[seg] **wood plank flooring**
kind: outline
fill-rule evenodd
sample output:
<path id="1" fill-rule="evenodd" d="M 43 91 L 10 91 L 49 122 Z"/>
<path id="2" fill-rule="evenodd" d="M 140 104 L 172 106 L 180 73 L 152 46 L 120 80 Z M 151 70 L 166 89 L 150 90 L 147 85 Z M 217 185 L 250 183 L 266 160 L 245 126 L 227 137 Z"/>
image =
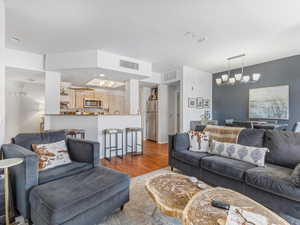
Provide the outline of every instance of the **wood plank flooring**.
<path id="1" fill-rule="evenodd" d="M 122 159 L 114 157 L 110 163 L 108 160 L 102 159 L 101 162 L 102 165 L 119 171 L 127 174 L 131 177 L 134 177 L 142 175 L 168 166 L 168 149 L 167 144 L 158 144 L 154 142 L 148 141 L 144 141 L 144 155 L 131 157 L 131 155 L 127 155 Z"/>

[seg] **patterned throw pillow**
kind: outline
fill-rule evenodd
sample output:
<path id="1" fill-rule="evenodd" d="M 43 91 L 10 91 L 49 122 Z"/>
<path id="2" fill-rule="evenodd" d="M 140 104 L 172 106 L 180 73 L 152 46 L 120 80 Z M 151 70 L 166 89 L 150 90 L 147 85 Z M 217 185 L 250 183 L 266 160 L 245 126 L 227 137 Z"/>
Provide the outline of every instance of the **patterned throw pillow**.
<path id="1" fill-rule="evenodd" d="M 53 168 L 57 166 L 66 164 L 71 163 L 71 162 L 65 141 L 62 141 L 53 143 L 45 144 L 32 144 L 32 147 L 33 151 L 39 155 L 39 170 L 45 170 L 51 168 Z"/>
<path id="2" fill-rule="evenodd" d="M 209 152 L 209 136 L 202 132 L 196 131 L 191 131 L 189 132 L 190 142 L 190 151 L 199 152 Z"/>
<path id="3" fill-rule="evenodd" d="M 269 151 L 268 148 L 262 148 L 246 146 L 232 143 L 227 143 L 214 141 L 213 140 L 211 149 L 211 153 L 229 158 L 236 159 L 238 160 L 247 162 L 258 166 L 262 166 L 262 168 L 265 164 L 265 160 L 266 154 Z"/>

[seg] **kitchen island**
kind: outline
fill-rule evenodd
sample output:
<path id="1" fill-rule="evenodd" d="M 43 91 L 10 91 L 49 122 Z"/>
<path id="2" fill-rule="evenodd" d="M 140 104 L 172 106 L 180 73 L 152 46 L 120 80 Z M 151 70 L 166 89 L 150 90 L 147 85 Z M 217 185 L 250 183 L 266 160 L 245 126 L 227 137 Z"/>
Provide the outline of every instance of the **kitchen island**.
<path id="1" fill-rule="evenodd" d="M 46 114 L 45 117 L 45 125 L 44 123 L 45 130 L 75 129 L 81 129 L 85 130 L 85 137 L 87 140 L 98 141 L 100 144 L 100 158 L 104 158 L 104 139 L 103 130 L 106 129 L 113 128 L 124 129 L 124 133 L 123 137 L 124 137 L 123 143 L 125 144 L 125 132 L 125 128 L 130 127 L 141 127 L 141 115 L 75 115 L 53 114 Z M 125 151 L 125 146 L 124 144 L 124 153 Z M 118 141 L 121 143 L 121 140 Z M 114 141 L 111 143 L 114 144 Z M 114 156 L 114 154 L 111 155 Z"/>

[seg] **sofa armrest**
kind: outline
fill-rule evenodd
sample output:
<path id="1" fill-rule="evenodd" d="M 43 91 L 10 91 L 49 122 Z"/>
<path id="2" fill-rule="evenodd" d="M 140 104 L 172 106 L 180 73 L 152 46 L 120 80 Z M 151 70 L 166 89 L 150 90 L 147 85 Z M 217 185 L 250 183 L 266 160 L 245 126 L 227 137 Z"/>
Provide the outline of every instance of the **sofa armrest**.
<path id="1" fill-rule="evenodd" d="M 3 155 L 5 159 L 10 158 L 23 158 L 24 160 L 22 164 L 12 167 L 9 169 L 12 186 L 13 191 L 15 198 L 16 203 L 16 207 L 23 217 L 29 218 L 29 193 L 32 188 L 38 184 L 38 155 L 31 151 L 20 146 L 13 144 L 8 144 L 2 146 Z"/>
<path id="2" fill-rule="evenodd" d="M 67 138 L 66 142 L 70 156 L 71 160 L 73 160 L 79 162 L 84 162 L 88 163 L 93 164 L 93 167 L 98 167 L 100 164 L 100 146 L 99 142 L 96 142 L 79 139 Z"/>

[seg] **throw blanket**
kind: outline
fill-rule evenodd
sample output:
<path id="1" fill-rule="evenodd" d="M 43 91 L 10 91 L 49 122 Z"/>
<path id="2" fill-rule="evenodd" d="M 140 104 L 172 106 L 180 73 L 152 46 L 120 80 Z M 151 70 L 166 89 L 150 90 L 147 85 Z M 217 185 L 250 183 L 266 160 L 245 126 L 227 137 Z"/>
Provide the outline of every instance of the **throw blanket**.
<path id="1" fill-rule="evenodd" d="M 205 129 L 204 130 L 205 133 L 209 133 L 210 139 L 210 140 L 214 140 L 219 142 L 236 143 L 238 142 L 238 138 L 241 131 L 242 130 L 246 128 L 234 127 L 219 126 L 211 125 L 207 125 Z"/>

